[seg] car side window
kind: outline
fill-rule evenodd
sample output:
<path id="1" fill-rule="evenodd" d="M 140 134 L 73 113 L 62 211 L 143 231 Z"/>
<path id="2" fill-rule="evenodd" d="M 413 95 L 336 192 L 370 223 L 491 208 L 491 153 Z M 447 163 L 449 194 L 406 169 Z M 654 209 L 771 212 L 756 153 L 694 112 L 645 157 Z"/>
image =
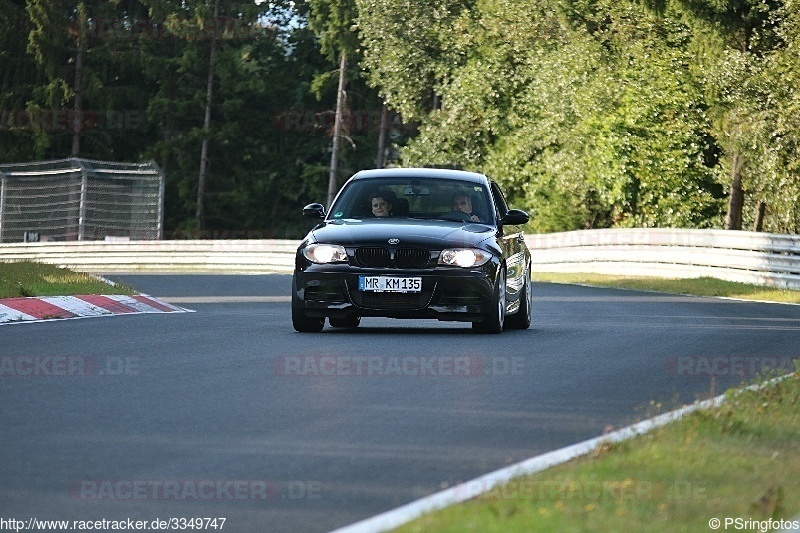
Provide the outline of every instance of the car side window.
<path id="1" fill-rule="evenodd" d="M 496 182 L 491 182 L 491 187 L 493 200 L 496 207 L 498 219 L 502 218 L 507 213 L 509 209 L 502 192 Z"/>

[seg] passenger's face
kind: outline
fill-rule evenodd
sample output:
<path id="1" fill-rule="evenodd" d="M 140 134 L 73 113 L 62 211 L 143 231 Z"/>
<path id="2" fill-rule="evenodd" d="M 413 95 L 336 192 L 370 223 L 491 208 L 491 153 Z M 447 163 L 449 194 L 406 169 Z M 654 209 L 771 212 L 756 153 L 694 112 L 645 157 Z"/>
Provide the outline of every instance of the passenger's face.
<path id="1" fill-rule="evenodd" d="M 471 202 L 468 197 L 463 195 L 460 195 L 453 198 L 452 205 L 452 211 L 459 211 L 463 212 L 467 214 L 472 214 L 472 209 Z"/>
<path id="2" fill-rule="evenodd" d="M 391 204 L 382 197 L 374 197 L 371 204 L 373 214 L 377 217 L 385 217 L 390 215 Z"/>

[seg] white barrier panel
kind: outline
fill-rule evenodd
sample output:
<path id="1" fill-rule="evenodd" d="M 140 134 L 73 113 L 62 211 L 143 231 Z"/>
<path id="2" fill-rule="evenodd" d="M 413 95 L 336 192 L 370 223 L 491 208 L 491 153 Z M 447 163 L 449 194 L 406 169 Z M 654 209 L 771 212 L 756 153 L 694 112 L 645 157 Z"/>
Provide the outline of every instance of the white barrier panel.
<path id="1" fill-rule="evenodd" d="M 689 277 L 709 276 L 727 280 L 800 289 L 800 236 L 716 230 L 646 229 L 607 229 L 532 235 L 525 236 L 532 253 L 534 272 L 580 272 L 648 276 Z M 179 240 L 114 242 L 97 241 L 0 244 L 0 261 L 30 260 L 66 266 L 76 270 L 97 273 L 136 272 L 292 272 L 298 240 Z"/>
<path id="2" fill-rule="evenodd" d="M 726 280 L 796 289 L 800 289 L 800 236 L 716 230 L 652 229 L 610 229 L 606 230 L 590 230 L 526 236 L 526 242 L 533 252 L 533 270 L 540 272 L 580 272 L 642 276 L 657 276 L 687 278 L 708 276 Z"/>
<path id="3" fill-rule="evenodd" d="M 64 266 L 80 271 L 94 273 L 139 272 L 188 272 L 251 273 L 274 272 L 292 272 L 294 264 L 294 254 L 300 241 L 286 240 L 181 240 L 177 241 L 143 241 L 113 242 L 97 241 L 0 244 L 0 261 L 16 261 L 27 260 Z"/>

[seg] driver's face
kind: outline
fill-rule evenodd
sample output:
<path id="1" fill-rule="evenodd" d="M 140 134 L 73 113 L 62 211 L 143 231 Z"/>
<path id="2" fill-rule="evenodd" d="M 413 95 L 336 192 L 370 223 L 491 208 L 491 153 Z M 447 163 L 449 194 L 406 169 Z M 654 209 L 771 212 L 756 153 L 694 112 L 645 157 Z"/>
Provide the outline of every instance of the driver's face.
<path id="1" fill-rule="evenodd" d="M 452 211 L 460 211 L 467 214 L 472 214 L 472 209 L 471 202 L 467 196 L 463 195 L 460 195 L 453 198 L 452 205 Z"/>

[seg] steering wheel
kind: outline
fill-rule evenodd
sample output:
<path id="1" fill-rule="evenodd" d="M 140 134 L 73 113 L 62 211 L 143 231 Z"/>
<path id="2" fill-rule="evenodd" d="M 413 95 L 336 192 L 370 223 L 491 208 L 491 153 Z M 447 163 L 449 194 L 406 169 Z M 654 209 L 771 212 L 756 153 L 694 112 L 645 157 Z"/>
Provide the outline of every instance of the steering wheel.
<path id="1" fill-rule="evenodd" d="M 440 216 L 441 219 L 458 221 L 471 222 L 472 220 L 470 215 L 461 211 L 451 211 Z"/>

